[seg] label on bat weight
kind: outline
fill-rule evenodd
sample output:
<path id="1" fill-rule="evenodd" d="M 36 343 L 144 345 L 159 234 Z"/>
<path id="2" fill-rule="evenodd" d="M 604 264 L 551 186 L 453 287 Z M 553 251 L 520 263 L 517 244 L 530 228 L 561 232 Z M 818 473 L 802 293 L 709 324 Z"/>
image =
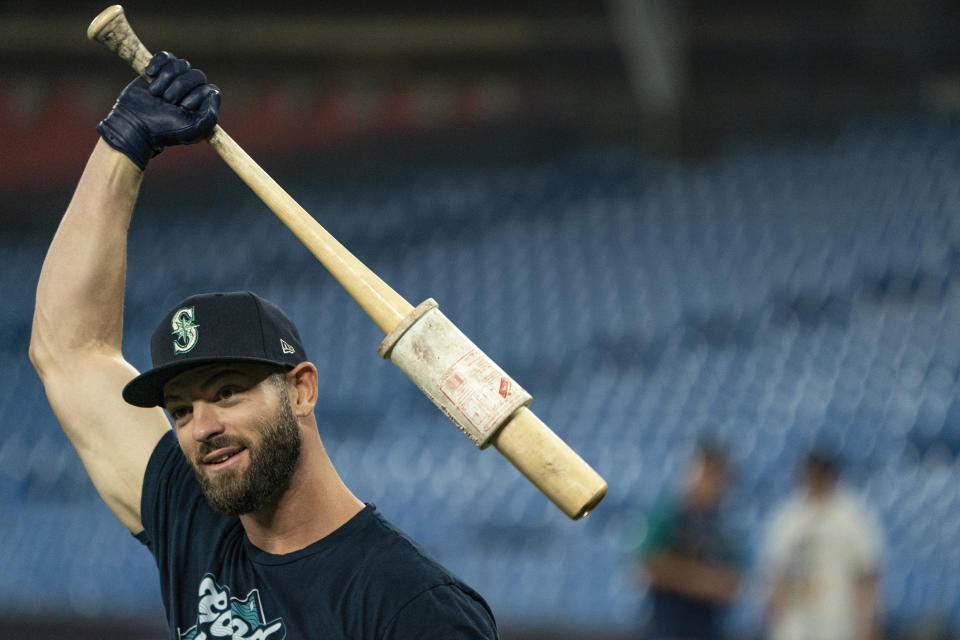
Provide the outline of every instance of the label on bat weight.
<path id="1" fill-rule="evenodd" d="M 462 333 L 435 306 L 421 315 L 392 346 L 389 357 L 479 448 L 486 448 L 490 439 L 517 409 L 529 404 L 532 397 Z"/>
<path id="2" fill-rule="evenodd" d="M 492 362 L 486 355 L 476 349 L 467 353 L 441 375 L 440 390 L 450 403 L 457 407 L 466 419 L 481 433 L 489 433 L 512 413 L 512 403 L 504 401 L 509 399 L 512 383 Z"/>

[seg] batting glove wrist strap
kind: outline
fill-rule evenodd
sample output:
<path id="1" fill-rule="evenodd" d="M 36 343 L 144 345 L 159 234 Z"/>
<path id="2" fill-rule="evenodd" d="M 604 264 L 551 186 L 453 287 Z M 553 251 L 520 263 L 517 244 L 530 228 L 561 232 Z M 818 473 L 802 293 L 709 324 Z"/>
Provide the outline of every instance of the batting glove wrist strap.
<path id="1" fill-rule="evenodd" d="M 131 112 L 121 104 L 119 99 L 107 117 L 97 125 L 97 130 L 103 139 L 112 147 L 128 156 L 141 170 L 145 168 L 148 160 L 162 151 L 162 147 L 152 145 L 148 130 L 140 123 L 135 114 Z"/>
<path id="2" fill-rule="evenodd" d="M 108 116 L 98 124 L 97 131 L 110 146 L 126 155 L 143 170 L 149 160 L 170 145 L 196 143 L 208 137 L 217 123 L 220 95 L 218 87 L 207 83 L 205 73 L 190 67 L 189 63 L 166 52 L 159 52 L 148 65 L 144 73 L 151 81 L 140 77 L 131 82 L 120 95 Z"/>

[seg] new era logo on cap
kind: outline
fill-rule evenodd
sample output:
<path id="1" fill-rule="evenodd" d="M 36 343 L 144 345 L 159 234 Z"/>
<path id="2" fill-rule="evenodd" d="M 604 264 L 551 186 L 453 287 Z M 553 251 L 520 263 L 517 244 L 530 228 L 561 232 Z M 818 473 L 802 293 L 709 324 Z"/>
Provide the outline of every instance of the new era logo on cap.
<path id="1" fill-rule="evenodd" d="M 276 305 L 250 292 L 197 294 L 181 302 L 168 312 L 154 332 L 151 342 L 153 368 L 132 380 L 122 391 L 126 401 L 137 406 L 156 406 L 162 404 L 164 384 L 191 367 L 223 361 L 241 361 L 272 364 L 284 367 L 293 367 L 307 359 L 296 327 Z"/>

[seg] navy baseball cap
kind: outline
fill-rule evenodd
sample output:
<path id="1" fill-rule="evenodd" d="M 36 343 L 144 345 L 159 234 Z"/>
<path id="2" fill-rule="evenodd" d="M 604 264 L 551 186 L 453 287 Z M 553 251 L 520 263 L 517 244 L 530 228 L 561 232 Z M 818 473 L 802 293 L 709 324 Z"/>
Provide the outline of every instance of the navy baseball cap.
<path id="1" fill-rule="evenodd" d="M 245 362 L 269 364 L 291 368 L 307 359 L 298 331 L 292 321 L 274 304 L 248 291 L 199 294 L 186 298 L 170 310 L 154 331 L 151 341 L 152 368 L 131 380 L 122 391 L 123 400 L 133 405 L 142 407 L 163 406 L 163 387 L 176 376 L 193 367 L 220 362 Z"/>

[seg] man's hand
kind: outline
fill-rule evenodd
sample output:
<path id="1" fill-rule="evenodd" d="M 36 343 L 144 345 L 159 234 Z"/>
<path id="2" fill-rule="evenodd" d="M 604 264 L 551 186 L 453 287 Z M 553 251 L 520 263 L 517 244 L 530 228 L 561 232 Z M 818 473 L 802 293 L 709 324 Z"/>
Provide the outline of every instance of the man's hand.
<path id="1" fill-rule="evenodd" d="M 129 157 L 140 169 L 144 169 L 149 159 L 161 152 L 165 146 L 200 142 L 209 136 L 217 122 L 221 91 L 214 85 L 208 84 L 204 72 L 192 68 L 186 60 L 180 59 L 167 52 L 159 52 L 151 60 L 144 72 L 147 78 L 138 77 L 124 89 L 108 116 L 97 125 L 97 130 L 109 145 Z"/>

